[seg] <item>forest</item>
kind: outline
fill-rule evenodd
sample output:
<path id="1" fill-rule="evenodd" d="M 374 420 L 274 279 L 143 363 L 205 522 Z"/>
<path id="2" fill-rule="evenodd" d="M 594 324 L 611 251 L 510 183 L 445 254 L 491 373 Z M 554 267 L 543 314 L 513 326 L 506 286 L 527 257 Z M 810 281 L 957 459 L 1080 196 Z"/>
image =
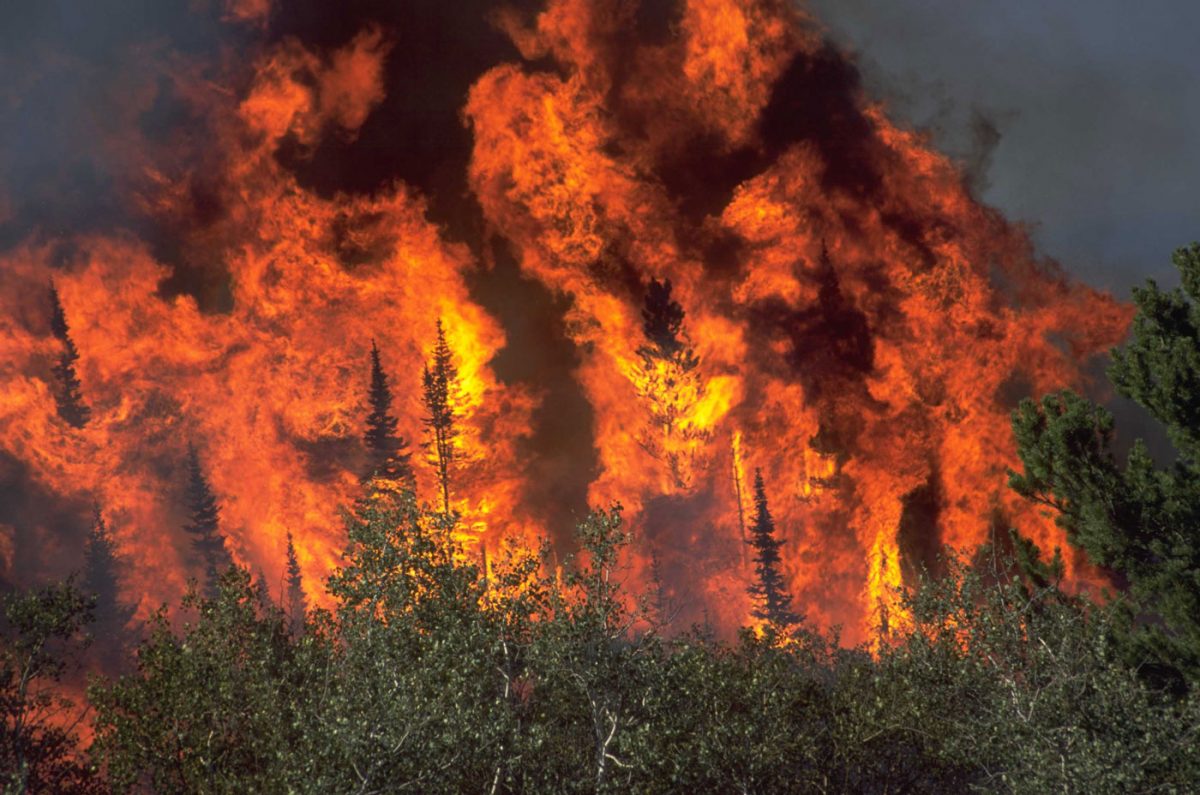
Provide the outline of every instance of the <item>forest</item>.
<path id="1" fill-rule="evenodd" d="M 892 35 L 860 53 L 842 24 L 871 4 L 784 0 L 44 0 L 0 9 L 0 791 L 6 793 L 612 793 L 1197 792 L 1200 782 L 1200 245 L 1193 244 L 1182 153 L 1192 154 L 1176 64 L 1128 8 L 1063 12 L 1124 46 L 1110 61 L 1040 33 L 1055 15 L 999 3 L 951 15 L 974 34 L 948 44 L 989 85 L 1041 97 L 1019 121 L 992 105 L 951 107 L 933 73 L 883 75 L 885 53 L 938 54 Z M 1120 261 L 1159 279 L 1115 296 L 1104 271 Z M 920 15 L 879 3 L 877 10 L 924 40 Z M 972 43 L 982 36 L 1020 68 L 1002 74 Z M 1059 135 L 1039 144 L 1020 137 L 1035 126 Z M 1084 245 L 1064 250 L 1037 224 Z"/>
<path id="2" fill-rule="evenodd" d="M 441 326 L 421 381 L 424 418 L 438 485 L 434 500 L 416 499 L 413 458 L 392 414 L 392 386 L 376 346 L 370 351 L 364 443 L 371 454 L 358 497 L 342 513 L 348 545 L 320 606 L 306 591 L 289 537 L 287 583 L 281 599 L 225 550 L 219 509 L 196 447 L 187 455 L 188 536 L 207 573 L 178 605 L 166 606 L 136 631 L 116 584 L 120 561 L 98 509 L 87 543 L 85 569 L 65 581 L 6 594 L 0 704 L 4 717 L 0 746 L 5 792 L 966 792 L 1187 792 L 1200 781 L 1200 395 L 1200 243 L 1175 252 L 1181 288 L 1137 287 L 1130 340 L 1112 351 L 1108 377 L 1117 393 L 1136 402 L 1166 430 L 1173 460 L 1157 461 L 1140 441 L 1118 460 L 1113 416 L 1102 406 L 1067 389 L 1022 402 L 1011 418 L 1021 467 L 1010 471 L 1008 487 L 1052 514 L 1070 543 L 1098 567 L 1109 587 L 1089 592 L 1064 583 L 1063 550 L 1041 550 L 1016 527 L 1005 527 L 971 554 L 950 554 L 899 593 L 871 639 L 855 645 L 812 625 L 780 570 L 782 540 L 770 507 L 771 483 L 755 477 L 747 540 L 754 576 L 744 585 L 754 607 L 745 626 L 729 639 L 701 621 L 684 627 L 657 574 L 642 588 L 630 587 L 623 564 L 630 537 L 619 504 L 599 506 L 575 528 L 576 553 L 563 560 L 513 543 L 483 561 L 464 547 L 452 501 L 455 362 Z M 72 367 L 78 356 L 59 302 L 53 299 L 53 328 L 61 344 L 56 408 L 66 423 L 85 423 L 89 414 Z M 642 316 L 652 355 L 673 354 L 683 316 L 667 282 L 648 291 Z M 90 671 L 84 700 L 69 695 L 82 670 Z"/>

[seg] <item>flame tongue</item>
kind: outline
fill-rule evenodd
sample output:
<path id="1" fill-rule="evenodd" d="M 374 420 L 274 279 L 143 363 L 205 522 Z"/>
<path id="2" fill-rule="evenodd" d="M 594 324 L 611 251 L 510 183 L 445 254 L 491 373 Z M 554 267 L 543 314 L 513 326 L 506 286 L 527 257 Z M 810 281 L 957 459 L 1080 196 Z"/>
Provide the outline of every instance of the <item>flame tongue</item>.
<path id="1" fill-rule="evenodd" d="M 570 299 L 564 325 L 580 356 L 572 374 L 590 405 L 598 469 L 587 490 L 591 502 L 622 501 L 638 535 L 629 560 L 636 581 L 649 583 L 653 559 L 691 619 L 731 628 L 747 621 L 749 482 L 761 468 L 781 538 L 784 572 L 798 609 L 822 626 L 841 623 L 850 641 L 902 625 L 894 590 L 942 545 L 970 550 L 999 518 L 1054 547 L 1057 530 L 1006 492 L 1004 470 L 1014 463 L 1005 398 L 1015 385 L 1036 392 L 1080 381 L 1079 361 L 1120 339 L 1130 311 L 1035 259 L 1025 234 L 970 197 L 956 168 L 862 96 L 853 67 L 785 0 L 691 0 L 678 5 L 664 35 L 646 36 L 629 2 L 551 0 L 536 17 L 497 16 L 526 62 L 502 64 L 478 76 L 464 103 L 474 145 L 466 178 L 490 231 L 510 244 L 526 277 Z M 336 510 L 359 493 L 369 349 L 375 339 L 391 377 L 400 434 L 413 443 L 418 492 L 431 503 L 439 493 L 425 447 L 419 381 L 441 318 L 458 371 L 453 506 L 463 514 L 462 538 L 482 558 L 504 538 L 530 545 L 549 532 L 538 473 L 551 469 L 531 436 L 538 390 L 500 381 L 492 367 L 507 335 L 469 289 L 477 260 L 428 221 L 424 199 L 400 183 L 368 195 L 317 195 L 280 163 L 320 158 L 322 140 L 352 141 L 386 96 L 394 34 L 369 24 L 340 48 L 320 54 L 291 39 L 257 53 L 247 85 L 235 91 L 181 69 L 174 86 L 208 133 L 204 142 L 128 156 L 138 210 L 164 230 L 203 283 L 175 289 L 187 268 L 164 265 L 163 251 L 123 234 L 25 243 L 2 254 L 0 446 L 26 486 L 75 510 L 98 500 L 132 569 L 128 587 L 147 612 L 201 572 L 182 533 L 183 452 L 190 440 L 201 449 L 233 556 L 277 586 L 290 530 L 306 582 L 316 583 L 337 565 L 343 540 Z M 56 416 L 52 364 L 60 354 L 44 293 L 53 276 L 68 321 L 92 418 L 77 431 Z M 62 545 L 46 516 L 0 528 L 0 557 L 10 578 L 22 561 L 51 561 Z M 231 3 L 229 19 L 260 24 L 269 3 Z M 588 476 L 585 463 L 567 461 L 557 482 Z M 197 205 L 216 207 L 197 223 Z"/>

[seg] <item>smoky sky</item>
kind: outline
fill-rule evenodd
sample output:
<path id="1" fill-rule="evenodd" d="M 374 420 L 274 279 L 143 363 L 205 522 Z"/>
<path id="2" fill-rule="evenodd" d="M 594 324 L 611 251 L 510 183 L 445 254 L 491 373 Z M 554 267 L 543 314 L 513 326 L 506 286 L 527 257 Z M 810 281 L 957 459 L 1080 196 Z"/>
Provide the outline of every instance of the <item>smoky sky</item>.
<path id="1" fill-rule="evenodd" d="M 977 194 L 1014 220 L 1030 224 L 1040 252 L 1057 259 L 1078 278 L 1127 298 L 1130 287 L 1151 276 L 1163 283 L 1177 283 L 1168 255 L 1175 248 L 1200 238 L 1200 57 L 1196 49 L 1200 4 L 1190 0 L 1116 0 L 1012 2 L 993 0 L 806 0 L 836 41 L 855 52 L 869 93 L 885 100 L 891 113 L 909 125 L 931 131 L 936 144 L 972 169 Z"/>

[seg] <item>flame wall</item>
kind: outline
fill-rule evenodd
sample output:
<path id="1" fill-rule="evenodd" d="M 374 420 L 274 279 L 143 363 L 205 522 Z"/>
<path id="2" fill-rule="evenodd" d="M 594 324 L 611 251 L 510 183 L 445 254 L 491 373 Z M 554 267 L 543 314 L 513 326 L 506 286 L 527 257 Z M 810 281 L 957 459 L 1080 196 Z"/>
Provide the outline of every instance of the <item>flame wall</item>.
<path id="1" fill-rule="evenodd" d="M 77 560 L 68 528 L 98 499 L 129 563 L 128 593 L 147 611 L 178 594 L 186 577 L 201 573 L 182 533 L 183 450 L 194 441 L 210 474 L 234 557 L 280 582 L 286 531 L 292 531 L 310 590 L 336 565 L 344 541 L 336 512 L 359 491 L 369 343 L 377 339 L 393 381 L 402 431 L 413 444 L 422 439 L 419 375 L 442 317 L 461 371 L 462 458 L 454 489 L 472 547 L 566 537 L 565 519 L 592 504 L 621 500 L 636 534 L 629 561 L 634 586 L 645 586 L 655 556 L 685 621 L 707 619 L 726 630 L 748 620 L 746 531 L 754 469 L 762 469 L 798 608 L 823 627 L 840 622 L 854 641 L 890 617 L 891 589 L 946 546 L 971 550 L 997 525 L 1016 525 L 1048 549 L 1062 542 L 1051 522 L 1005 490 L 1005 469 L 1015 463 L 1007 416 L 1016 397 L 1081 382 L 1081 363 L 1121 339 L 1130 311 L 1037 258 L 1025 233 L 970 197 L 959 169 L 862 94 L 854 65 L 798 7 L 773 0 L 552 0 L 541 7 L 467 5 L 455 12 L 468 32 L 487 21 L 489 37 L 457 59 L 446 80 L 472 69 L 460 86 L 414 80 L 430 68 L 412 59 L 436 49 L 378 3 L 353 4 L 325 29 L 321 4 L 241 0 L 220 10 L 223 24 L 255 45 L 217 48 L 215 54 L 141 53 L 149 78 L 131 79 L 123 102 L 131 109 L 96 141 L 121 173 L 113 188 L 135 222 L 77 231 L 34 225 L 0 254 L 0 440 L 10 504 L 0 536 L 5 578 L 19 581 Z M 692 369 L 643 357 L 642 303 L 649 279 L 669 279 L 685 312 L 684 335 L 700 364 Z M 57 284 L 76 345 L 92 422 L 76 431 L 56 417 L 51 369 L 59 344 L 50 331 L 47 286 Z M 452 108 L 442 163 L 425 156 L 439 146 L 413 118 Z M 151 134 L 133 121 L 166 103 L 176 122 Z M 432 469 L 417 455 L 419 491 L 433 502 Z M 453 39 L 456 18 L 431 12 L 435 30 Z"/>

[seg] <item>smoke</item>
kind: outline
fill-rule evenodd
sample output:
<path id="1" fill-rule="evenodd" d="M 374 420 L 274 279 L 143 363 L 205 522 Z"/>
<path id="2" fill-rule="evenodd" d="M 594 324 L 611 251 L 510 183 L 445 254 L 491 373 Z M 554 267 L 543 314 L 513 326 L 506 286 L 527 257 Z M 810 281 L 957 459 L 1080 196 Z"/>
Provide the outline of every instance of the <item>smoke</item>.
<path id="1" fill-rule="evenodd" d="M 1053 0 L 1031 7 L 980 0 L 897 3 L 884 0 L 806 0 L 836 41 L 856 52 L 871 94 L 887 100 L 891 112 L 908 123 L 931 132 L 939 148 L 966 163 L 972 175 L 986 164 L 988 180 L 975 182 L 978 195 L 1016 219 L 1037 224 L 1034 235 L 1040 249 L 1089 282 L 1122 294 L 1147 275 L 1170 284 L 1176 279 L 1169 262 L 1169 251 L 1196 238 L 1200 214 L 1191 195 L 1200 174 L 1200 158 L 1192 141 L 1200 120 L 1200 84 L 1196 82 L 1190 32 L 1200 27 L 1200 7 L 1185 0 L 1159 0 L 1139 9 L 1117 0 L 1080 4 L 1065 0 Z M 991 151 L 990 159 L 980 161 L 979 151 Z"/>

